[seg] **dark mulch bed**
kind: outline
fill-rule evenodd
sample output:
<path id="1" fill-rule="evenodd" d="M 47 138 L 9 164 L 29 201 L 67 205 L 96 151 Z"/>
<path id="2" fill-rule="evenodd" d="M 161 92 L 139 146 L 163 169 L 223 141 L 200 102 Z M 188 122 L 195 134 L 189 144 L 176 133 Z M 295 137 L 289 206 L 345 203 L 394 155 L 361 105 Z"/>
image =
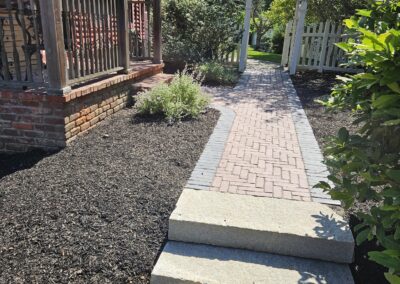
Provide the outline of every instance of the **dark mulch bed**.
<path id="1" fill-rule="evenodd" d="M 352 124 L 353 119 L 350 111 L 336 112 L 327 112 L 325 108 L 314 100 L 322 100 L 328 97 L 333 86 L 337 83 L 336 78 L 336 74 L 332 73 L 327 73 L 321 74 L 317 72 L 309 71 L 304 71 L 292 76 L 292 80 L 296 89 L 320 147 L 325 150 L 329 136 L 335 136 L 340 128 L 345 127 L 354 133 L 359 128 Z M 383 273 L 386 272 L 385 268 L 373 262 L 368 260 L 368 251 L 381 250 L 382 248 L 377 245 L 373 240 L 372 242 L 366 242 L 360 246 L 357 246 L 355 250 L 355 261 L 351 266 L 354 279 L 357 284 L 381 284 L 388 283 L 384 277 Z M 349 220 L 350 226 L 353 229 L 360 221 L 351 213 L 355 211 L 368 211 L 373 204 L 356 204 L 354 208 L 349 211 L 346 216 Z"/>
<path id="2" fill-rule="evenodd" d="M 104 122 L 85 136 L 78 138 L 70 147 L 51 155 L 38 152 L 26 155 L 0 156 L 0 283 L 148 283 L 151 270 L 166 237 L 168 218 L 208 139 L 220 115 L 217 111 L 211 110 L 197 121 L 188 121 L 171 126 L 163 121 L 140 118 L 132 119 L 134 110 L 124 110 Z"/>

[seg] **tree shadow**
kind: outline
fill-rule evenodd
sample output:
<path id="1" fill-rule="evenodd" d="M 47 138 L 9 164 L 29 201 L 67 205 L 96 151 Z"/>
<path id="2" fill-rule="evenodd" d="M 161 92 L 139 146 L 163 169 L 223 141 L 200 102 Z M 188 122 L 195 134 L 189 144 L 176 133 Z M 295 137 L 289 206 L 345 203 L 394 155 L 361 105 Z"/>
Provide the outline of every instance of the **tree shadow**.
<path id="1" fill-rule="evenodd" d="M 39 150 L 33 150 L 26 153 L 4 154 L 0 154 L 0 180 L 5 177 L 19 171 L 31 168 L 43 159 L 57 153 L 59 151 L 46 151 L 37 149 Z"/>
<path id="2" fill-rule="evenodd" d="M 326 239 L 336 239 L 340 241 L 352 241 L 353 239 L 351 231 L 349 226 L 347 222 L 343 220 L 336 219 L 333 215 L 324 214 L 320 213 L 319 215 L 312 215 L 313 218 L 315 218 L 316 222 L 320 224 L 320 226 L 315 227 L 314 230 L 317 236 Z"/>

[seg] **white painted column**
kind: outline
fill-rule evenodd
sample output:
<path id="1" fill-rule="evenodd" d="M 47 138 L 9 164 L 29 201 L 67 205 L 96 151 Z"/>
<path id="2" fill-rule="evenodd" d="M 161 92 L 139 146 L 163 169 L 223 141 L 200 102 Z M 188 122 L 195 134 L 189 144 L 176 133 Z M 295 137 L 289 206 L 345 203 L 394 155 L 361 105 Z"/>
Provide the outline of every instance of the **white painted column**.
<path id="1" fill-rule="evenodd" d="M 300 55 L 302 42 L 302 38 L 304 30 L 305 17 L 307 12 L 307 0 L 302 0 L 298 1 L 300 2 L 298 9 L 298 21 L 296 27 L 296 31 L 294 37 L 294 41 L 293 50 L 291 51 L 289 65 L 289 71 L 291 75 L 295 74 L 297 69 L 297 63 L 298 65 Z"/>
<path id="2" fill-rule="evenodd" d="M 246 0 L 246 11 L 244 25 L 244 32 L 243 34 L 241 47 L 239 65 L 239 72 L 243 72 L 246 68 L 247 62 L 248 48 L 249 38 L 250 28 L 251 10 L 252 4 L 252 0 Z"/>
<path id="3" fill-rule="evenodd" d="M 254 32 L 252 35 L 251 43 L 254 47 L 257 43 L 257 32 Z"/>

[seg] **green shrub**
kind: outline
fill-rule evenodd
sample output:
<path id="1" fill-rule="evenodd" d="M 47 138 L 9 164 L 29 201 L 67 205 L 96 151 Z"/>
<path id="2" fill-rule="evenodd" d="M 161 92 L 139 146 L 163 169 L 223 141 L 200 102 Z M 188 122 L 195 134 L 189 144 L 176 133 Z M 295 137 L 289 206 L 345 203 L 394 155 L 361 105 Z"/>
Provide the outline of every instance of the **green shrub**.
<path id="1" fill-rule="evenodd" d="M 283 50 L 284 40 L 284 31 L 282 30 L 274 30 L 274 31 L 271 38 L 271 51 L 274 53 L 278 54 L 282 54 Z"/>
<path id="2" fill-rule="evenodd" d="M 204 78 L 204 82 L 212 84 L 228 85 L 235 84 L 238 79 L 238 71 L 233 67 L 224 65 L 218 62 L 212 61 L 213 62 L 208 62 L 200 64 L 195 67 L 195 72 L 203 76 Z"/>
<path id="3" fill-rule="evenodd" d="M 165 84 L 161 84 L 149 91 L 139 94 L 136 105 L 138 113 L 145 115 L 164 115 L 169 122 L 179 121 L 184 118 L 196 118 L 202 113 L 209 104 L 209 98 L 203 94 L 199 83 L 197 83 L 193 77 L 184 73 L 176 74 L 170 85 Z"/>
<path id="4" fill-rule="evenodd" d="M 165 60 L 170 61 L 182 61 L 190 63 L 199 62 L 221 58 L 221 55 L 234 51 L 240 41 L 242 32 L 240 28 L 243 21 L 244 2 L 237 0 L 167 0 L 163 2 L 163 55 Z"/>
<path id="5" fill-rule="evenodd" d="M 377 0 L 372 2 L 369 10 L 359 10 L 356 16 L 345 21 L 348 28 L 348 33 L 358 35 L 357 39 L 351 38 L 345 43 L 338 44 L 349 56 L 351 64 L 363 67 L 366 72 L 344 78 L 343 83 L 336 87 L 326 105 L 333 108 L 352 108 L 357 118 L 355 123 L 361 127 L 358 134 L 352 135 L 344 128 L 339 131 L 338 137 L 334 138 L 326 153 L 327 158 L 326 162 L 332 173 L 330 178 L 334 186 L 322 182 L 319 186 L 329 191 L 333 198 L 341 200 L 347 208 L 351 207 L 355 201 L 362 203 L 370 200 L 374 205 L 369 212 L 357 212 L 362 223 L 354 228 L 357 233 L 356 241 L 359 245 L 366 240 L 376 239 L 386 250 L 382 251 L 369 252 L 370 259 L 390 269 L 385 275 L 388 281 L 392 283 L 400 283 L 400 85 L 400 1 Z"/>

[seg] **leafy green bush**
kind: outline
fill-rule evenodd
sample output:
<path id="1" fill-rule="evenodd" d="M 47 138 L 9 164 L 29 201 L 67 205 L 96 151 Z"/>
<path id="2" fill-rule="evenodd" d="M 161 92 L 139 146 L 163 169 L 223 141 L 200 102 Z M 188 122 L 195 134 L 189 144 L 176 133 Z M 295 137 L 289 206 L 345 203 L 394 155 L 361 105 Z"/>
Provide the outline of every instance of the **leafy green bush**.
<path id="1" fill-rule="evenodd" d="M 165 60 L 170 61 L 199 62 L 221 58 L 221 54 L 225 54 L 231 52 L 236 49 L 237 45 L 240 41 L 242 32 L 239 27 L 242 25 L 242 21 L 244 8 L 244 2 L 239 0 L 167 0 L 163 2 L 163 53 Z"/>
<path id="2" fill-rule="evenodd" d="M 357 16 L 345 21 L 350 33 L 357 35 L 357 39 L 351 38 L 345 43 L 337 44 L 349 55 L 350 63 L 364 68 L 365 72 L 344 78 L 342 83 L 334 89 L 330 99 L 325 105 L 334 108 L 352 108 L 357 118 L 355 122 L 361 127 L 358 134 L 352 135 L 344 128 L 339 131 L 338 137 L 334 138 L 326 152 L 327 158 L 326 162 L 332 173 L 330 177 L 334 187 L 322 182 L 319 186 L 329 191 L 333 198 L 341 200 L 347 208 L 351 207 L 356 201 L 362 203 L 368 201 L 372 201 L 374 205 L 369 212 L 357 212 L 362 223 L 354 228 L 357 233 L 356 241 L 359 245 L 366 240 L 376 239 L 386 250 L 382 251 L 369 252 L 370 259 L 390 269 L 385 275 L 390 283 L 400 283 L 400 85 L 400 1 L 377 0 L 372 2 L 369 10 L 358 10 Z"/>
<path id="3" fill-rule="evenodd" d="M 271 42 L 271 52 L 278 54 L 282 54 L 283 50 L 284 40 L 284 32 L 283 30 L 275 29 L 272 35 Z"/>
<path id="4" fill-rule="evenodd" d="M 238 79 L 238 72 L 236 68 L 224 65 L 218 62 L 212 61 L 213 62 L 208 62 L 200 64 L 195 67 L 195 73 L 198 73 L 204 76 L 204 82 L 212 84 L 217 84 L 226 85 L 235 84 Z"/>
<path id="5" fill-rule="evenodd" d="M 203 94 L 199 83 L 197 83 L 193 77 L 184 73 L 176 74 L 170 85 L 165 84 L 161 84 L 149 91 L 139 94 L 136 105 L 136 107 L 139 113 L 145 115 L 164 115 L 168 121 L 173 122 L 189 117 L 194 118 L 198 117 L 205 109 L 209 104 L 209 98 Z"/>

